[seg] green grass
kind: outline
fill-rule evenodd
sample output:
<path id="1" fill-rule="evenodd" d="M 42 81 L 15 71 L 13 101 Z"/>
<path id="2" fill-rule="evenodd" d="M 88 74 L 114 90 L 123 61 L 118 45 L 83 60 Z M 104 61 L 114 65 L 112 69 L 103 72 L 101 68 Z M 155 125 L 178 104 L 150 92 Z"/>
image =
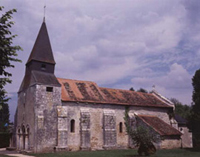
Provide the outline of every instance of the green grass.
<path id="1" fill-rule="evenodd" d="M 0 154 L 0 157 L 8 157 L 7 155 Z M 10 155 L 9 157 L 12 157 Z"/>
<path id="2" fill-rule="evenodd" d="M 130 149 L 128 150 L 116 150 L 98 151 L 86 151 L 68 152 L 48 153 L 46 154 L 31 154 L 37 157 L 138 157 L 137 150 Z M 156 154 L 150 156 L 153 157 L 200 157 L 200 150 L 188 149 L 173 149 L 171 150 L 157 150 Z"/>
<path id="3" fill-rule="evenodd" d="M 200 150 L 197 151 L 193 149 L 174 149 L 170 150 L 158 150 L 156 154 L 154 155 L 151 156 L 153 157 L 200 157 Z"/>

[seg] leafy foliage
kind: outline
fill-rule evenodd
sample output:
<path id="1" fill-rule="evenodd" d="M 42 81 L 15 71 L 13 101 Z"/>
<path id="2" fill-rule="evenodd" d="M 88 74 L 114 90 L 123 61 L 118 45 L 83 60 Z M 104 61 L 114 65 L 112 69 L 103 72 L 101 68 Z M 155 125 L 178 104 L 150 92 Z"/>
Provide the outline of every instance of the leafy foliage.
<path id="1" fill-rule="evenodd" d="M 1 141 L 0 144 L 0 148 L 2 148 L 9 147 L 9 143 L 10 135 L 8 132 L 0 132 L 0 137 Z M 0 156 L 1 156 L 1 155 L 0 154 Z"/>
<path id="2" fill-rule="evenodd" d="M 142 88 L 141 87 L 138 91 L 137 89 L 137 92 L 149 93 L 148 92 L 146 89 Z"/>
<path id="3" fill-rule="evenodd" d="M 200 69 L 198 70 L 197 70 L 193 78 L 192 79 L 193 90 L 193 94 L 192 98 L 194 103 L 193 107 L 193 111 L 196 113 L 199 113 L 200 111 Z"/>
<path id="4" fill-rule="evenodd" d="M 132 91 L 135 91 L 133 87 L 132 87 L 128 90 Z"/>
<path id="5" fill-rule="evenodd" d="M 21 50 L 21 47 L 19 46 L 13 46 L 13 39 L 18 35 L 13 35 L 9 29 L 11 28 L 14 23 L 13 21 L 9 21 L 12 19 L 12 15 L 15 11 L 16 13 L 16 9 L 13 9 L 8 11 L 0 17 L 0 74 L 8 78 L 6 78 L 2 79 L 1 82 L 4 86 L 7 83 L 11 83 L 11 81 L 8 77 L 12 76 L 12 74 L 5 69 L 8 68 L 14 68 L 14 66 L 12 63 L 12 61 L 17 62 L 21 62 L 20 60 L 16 58 L 17 54 L 16 52 L 19 50 Z M 0 11 L 2 11 L 4 7 L 0 6 Z"/>
<path id="6" fill-rule="evenodd" d="M 186 120 L 190 120 L 189 119 L 191 115 L 191 106 L 185 105 L 184 105 L 178 100 L 174 98 L 171 98 L 170 101 L 174 103 L 175 107 L 175 111 L 174 114 L 177 115 L 178 115 Z"/>
<path id="7" fill-rule="evenodd" d="M 192 108 L 192 113 L 190 121 L 191 127 L 192 125 L 193 138 L 194 142 L 194 146 L 199 147 L 200 147 L 200 124 L 199 126 L 200 122 L 200 69 L 198 70 L 197 70 L 193 78 L 192 79 L 193 91 L 193 95 L 192 97 L 194 105 L 193 103 Z"/>
<path id="8" fill-rule="evenodd" d="M 11 79 L 9 78 L 13 75 L 9 72 L 8 72 L 7 68 L 14 68 L 13 62 L 21 62 L 20 60 L 15 57 L 17 57 L 17 53 L 15 53 L 19 50 L 21 50 L 21 48 L 22 47 L 13 45 L 13 40 L 16 36 L 15 34 L 14 36 L 10 30 L 12 26 L 14 23 L 15 22 L 11 21 L 13 12 L 16 12 L 16 9 L 13 9 L 3 13 L 3 6 L 0 6 L 0 11 L 1 15 L 0 20 L 0 77 L 1 75 L 0 80 L 0 124 L 1 130 L 5 130 L 5 128 L 9 121 L 9 113 L 8 102 L 9 98 L 7 98 L 6 92 L 4 88 L 4 87 L 7 83 L 11 83 Z"/>
<path id="9" fill-rule="evenodd" d="M 147 127 L 140 125 L 142 126 L 137 126 L 137 125 L 133 127 L 131 123 L 130 125 L 130 118 L 128 114 L 129 110 L 128 107 L 125 112 L 125 117 L 124 117 L 126 129 L 127 134 L 129 135 L 133 142 L 133 144 L 139 147 L 138 152 L 141 155 L 143 151 L 146 154 L 144 155 L 154 154 L 156 150 L 156 149 L 153 144 L 154 143 L 156 143 L 160 141 L 160 136 L 157 134 L 151 129 Z"/>
<path id="10" fill-rule="evenodd" d="M 7 98 L 3 98 L 3 100 L 0 100 L 2 102 L 0 102 L 2 106 L 2 108 L 0 110 L 0 132 L 8 132 L 8 128 L 7 126 L 9 122 L 9 114 L 10 116 L 9 111 L 8 103 L 7 103 L 9 99 Z"/>

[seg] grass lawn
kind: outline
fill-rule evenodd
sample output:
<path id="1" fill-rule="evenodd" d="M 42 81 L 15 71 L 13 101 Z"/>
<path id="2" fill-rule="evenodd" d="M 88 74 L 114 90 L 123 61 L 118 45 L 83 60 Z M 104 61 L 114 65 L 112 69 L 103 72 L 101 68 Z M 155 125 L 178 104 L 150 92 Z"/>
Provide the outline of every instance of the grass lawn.
<path id="1" fill-rule="evenodd" d="M 49 153 L 45 154 L 31 154 L 37 157 L 138 157 L 137 152 L 137 150 L 130 149 L 128 150 L 116 150 L 98 151 L 87 151 L 69 152 Z M 171 150 L 157 150 L 156 154 L 155 155 L 151 155 L 151 157 L 200 157 L 200 150 L 188 149 L 173 149 Z"/>

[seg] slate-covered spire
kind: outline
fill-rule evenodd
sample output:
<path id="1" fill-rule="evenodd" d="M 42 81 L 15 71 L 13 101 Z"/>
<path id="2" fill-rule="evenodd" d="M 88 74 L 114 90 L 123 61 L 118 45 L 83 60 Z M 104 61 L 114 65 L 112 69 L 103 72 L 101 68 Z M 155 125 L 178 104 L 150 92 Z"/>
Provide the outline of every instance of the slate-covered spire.
<path id="1" fill-rule="evenodd" d="M 36 40 L 31 53 L 28 60 L 26 64 L 26 70 L 24 78 L 20 87 L 19 92 L 26 90 L 29 86 L 31 86 L 35 84 L 40 84 L 54 86 L 60 86 L 54 74 L 55 66 L 55 62 L 49 38 L 46 25 L 45 23 L 45 19 L 44 19 Z"/>
<path id="2" fill-rule="evenodd" d="M 45 22 L 44 20 L 43 22 L 38 35 L 33 48 L 31 53 L 27 62 L 27 64 L 32 61 L 32 60 L 46 63 L 55 64 L 55 60 L 54 59 L 52 50 L 48 34 L 47 29 Z"/>

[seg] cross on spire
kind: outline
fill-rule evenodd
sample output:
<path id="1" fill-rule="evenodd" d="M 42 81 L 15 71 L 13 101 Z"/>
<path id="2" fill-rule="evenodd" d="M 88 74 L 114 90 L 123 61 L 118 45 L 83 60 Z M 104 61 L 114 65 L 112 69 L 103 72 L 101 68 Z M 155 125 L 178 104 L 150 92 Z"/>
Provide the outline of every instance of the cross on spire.
<path id="1" fill-rule="evenodd" d="M 46 3 L 45 1 L 44 10 L 44 15 L 43 22 L 45 22 L 45 18 L 46 8 Z"/>

